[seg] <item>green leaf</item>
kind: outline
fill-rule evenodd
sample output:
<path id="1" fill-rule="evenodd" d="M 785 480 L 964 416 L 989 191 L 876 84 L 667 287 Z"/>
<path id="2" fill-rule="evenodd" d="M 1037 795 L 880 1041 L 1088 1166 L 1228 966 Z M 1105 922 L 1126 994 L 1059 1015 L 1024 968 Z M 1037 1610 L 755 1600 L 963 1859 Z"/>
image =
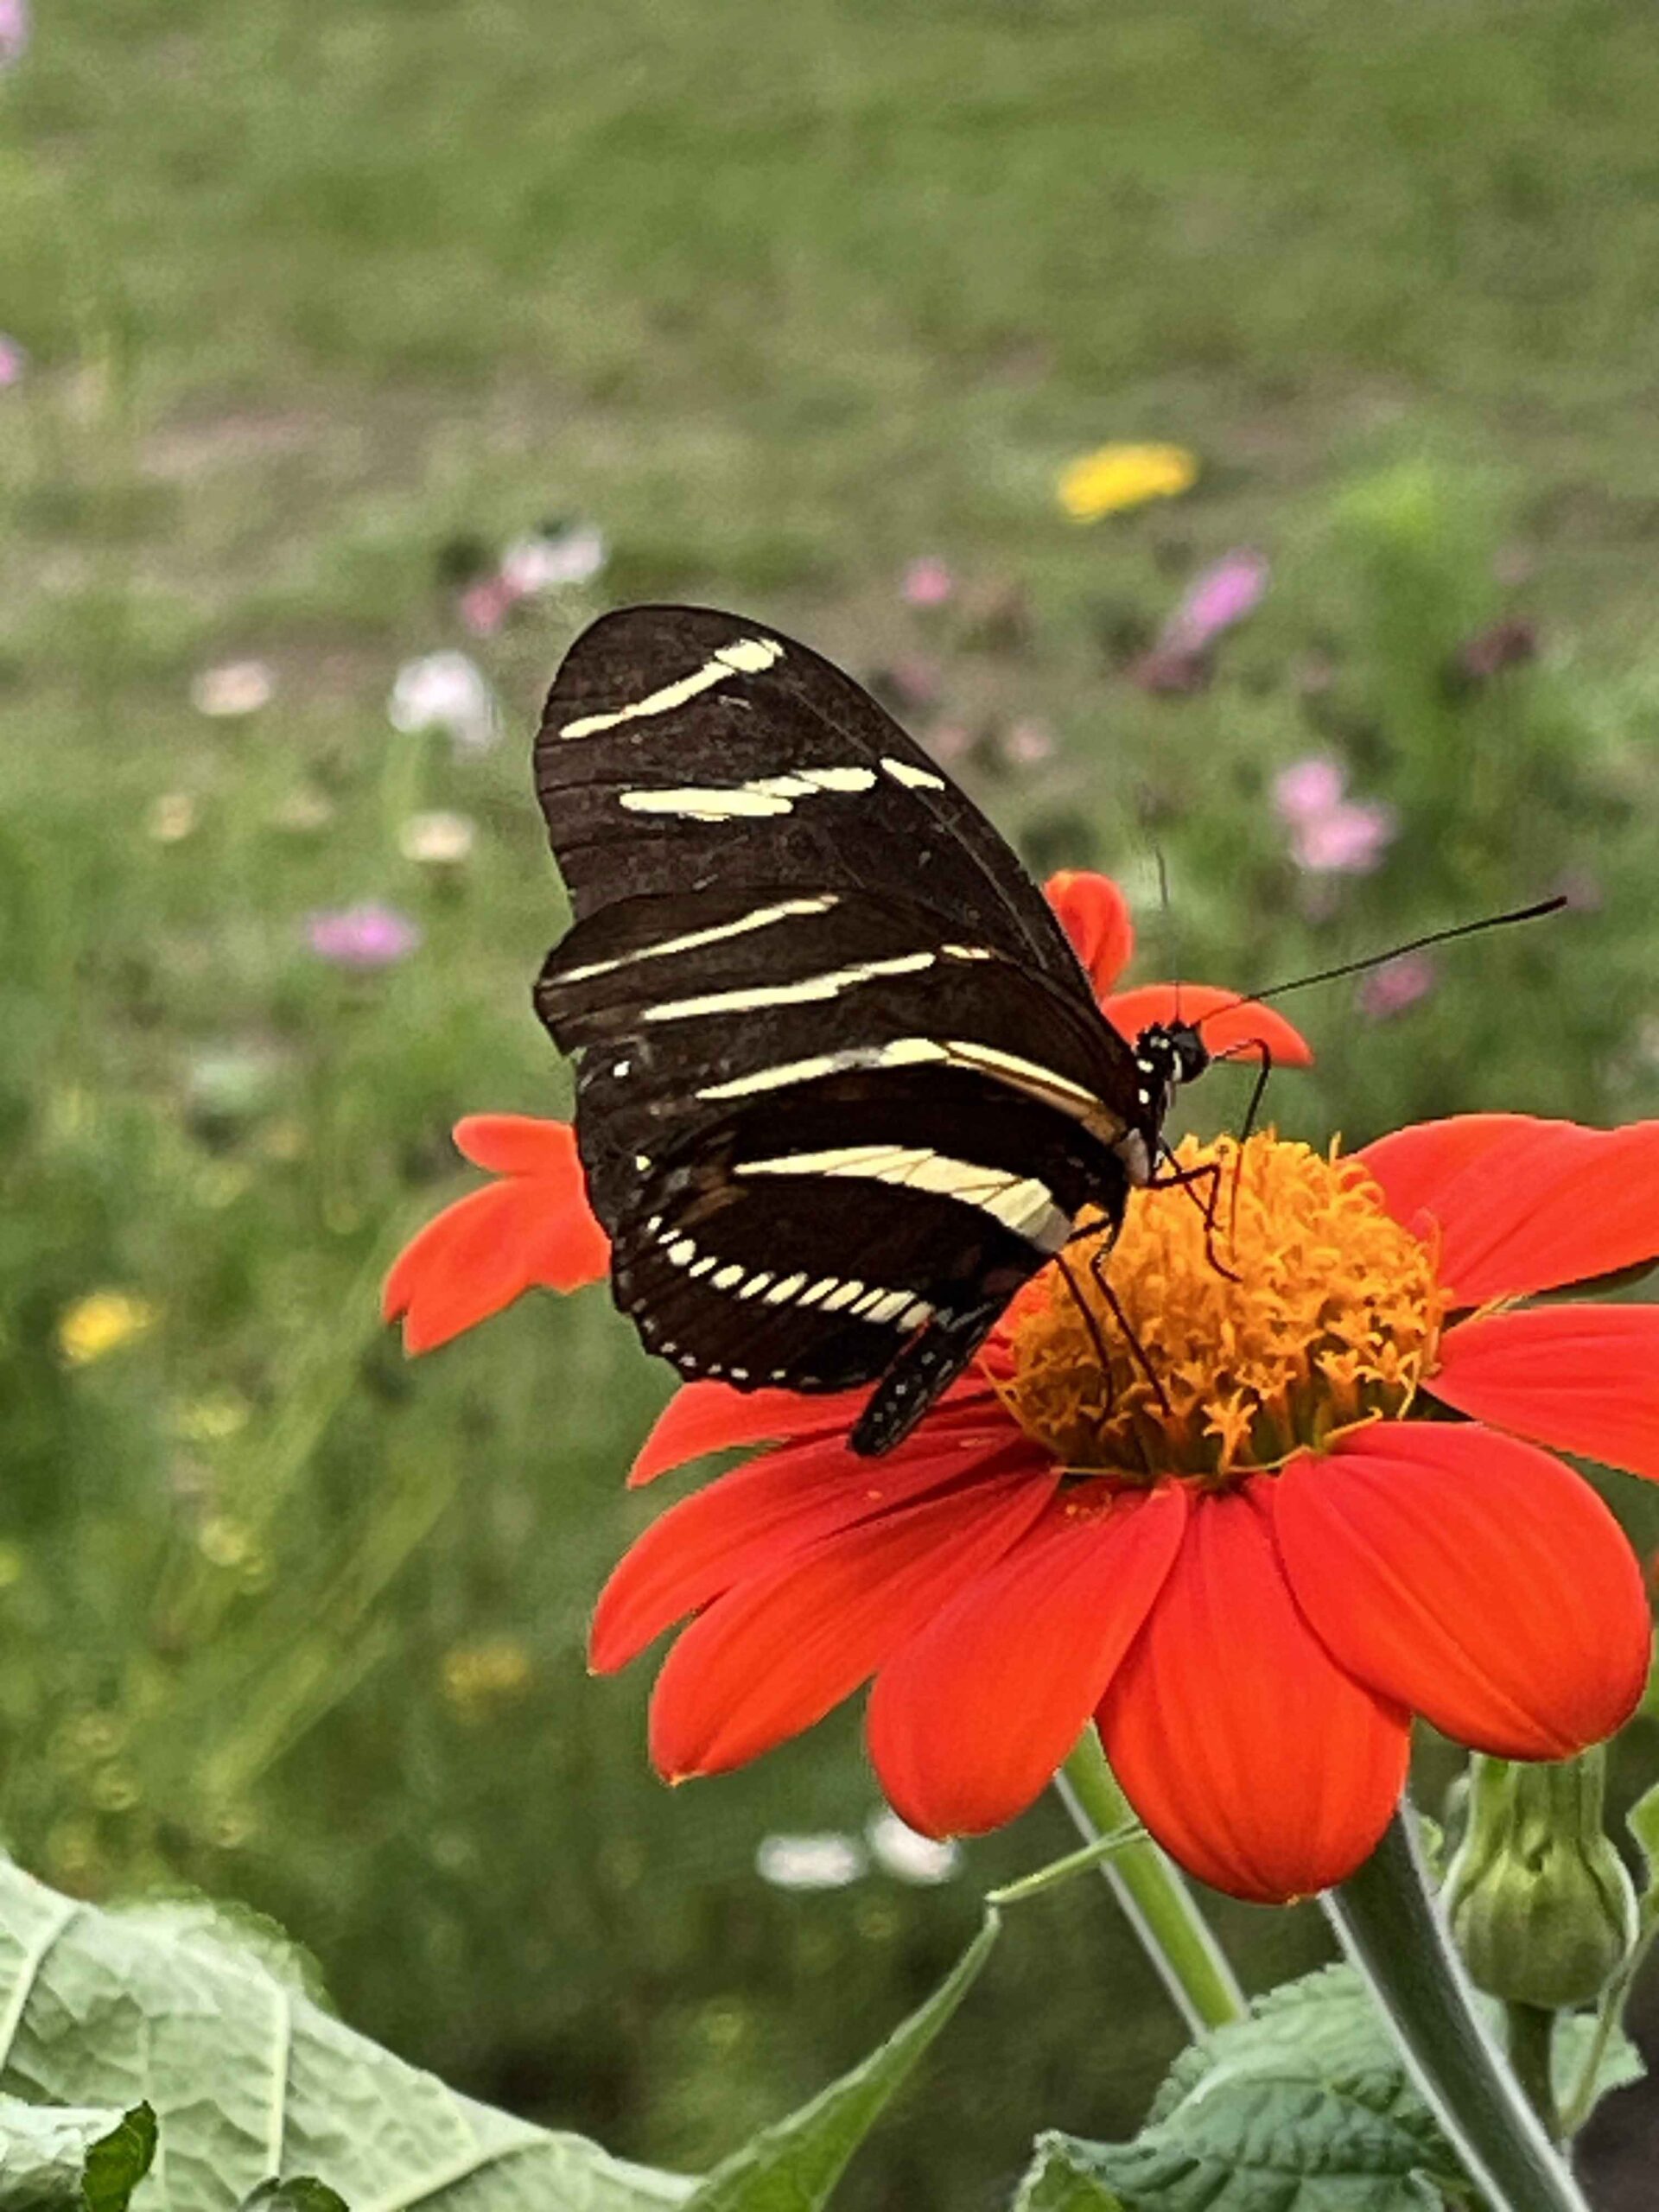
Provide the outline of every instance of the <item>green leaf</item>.
<path id="1" fill-rule="evenodd" d="M 1596 2014 L 1586 2012 L 1558 2016 L 1552 2054 L 1552 2069 L 1558 2097 L 1565 2102 L 1576 2090 L 1592 2048 L 1597 2032 Z M 1641 2054 L 1621 2024 L 1614 2024 L 1597 2067 L 1593 2101 L 1596 2104 L 1616 2090 L 1637 2084 L 1645 2078 L 1647 2070 Z"/>
<path id="2" fill-rule="evenodd" d="M 92 2145 L 86 2156 L 79 2199 L 87 2212 L 125 2212 L 136 2188 L 151 2169 L 157 2145 L 157 2124 L 153 2107 L 144 2101 L 122 2115 L 114 2128 Z"/>
<path id="3" fill-rule="evenodd" d="M 134 2188 L 148 2169 L 156 2146 L 155 2116 L 146 2105 L 124 2113 L 120 2108 L 53 2107 L 0 2095 L 0 2212 L 125 2212 Z"/>
<path id="4" fill-rule="evenodd" d="M 120 1911 L 102 1911 L 58 1895 L 0 1859 L 0 2131 L 5 2127 L 5 2092 L 39 2106 L 95 2106 L 101 2139 L 141 2096 L 162 2116 L 154 2167 L 131 2193 L 132 2212 L 236 2212 L 267 2179 L 311 2176 L 349 2205 L 392 2212 L 641 2212 L 684 2203 L 691 2181 L 618 2161 L 582 2138 L 538 2128 L 456 2094 L 339 2023 L 297 1986 L 292 1958 L 238 1942 L 233 1921 L 210 1911 L 182 1916 L 176 1901 Z M 117 2212 L 127 2201 L 118 2192 L 81 2200 L 101 2212 Z M 22 2212 L 25 2199 L 0 2194 L 0 2212 Z"/>
<path id="5" fill-rule="evenodd" d="M 786 2120 L 761 2132 L 710 2174 L 690 2199 L 684 2212 L 816 2212 L 827 2202 L 849 2158 L 962 2001 L 982 1969 L 995 1942 L 1000 1921 L 992 1910 L 975 1940 L 944 1982 L 876 2051 Z"/>
<path id="6" fill-rule="evenodd" d="M 1026 2176 L 1012 2212 L 1128 2212 L 1122 2199 L 1077 2162 L 1074 2154 L 1084 2152 L 1089 2147 L 1055 2133 L 1038 2139 L 1035 2163 Z"/>
<path id="7" fill-rule="evenodd" d="M 1659 1897 L 1659 1783 L 1656 1783 L 1634 1802 L 1626 1817 L 1628 1828 L 1640 1848 L 1646 1866 L 1648 1878 L 1643 1902 L 1644 1916 L 1654 1910 L 1654 1900 Z"/>
<path id="8" fill-rule="evenodd" d="M 1348 1967 L 1338 1966 L 1285 1986 L 1256 2002 L 1249 2020 L 1221 2029 L 1177 2060 L 1141 2133 L 1128 2144 L 1091 2144 L 1054 2134 L 1043 2138 L 1018 2202 L 1020 2212 L 1427 2212 L 1465 2187 L 1458 2163 L 1407 2076 L 1367 1990 Z"/>
<path id="9" fill-rule="evenodd" d="M 285 2181 L 265 2183 L 245 2200 L 240 2212 L 351 2212 L 345 2201 L 334 2191 L 312 2177 L 301 2177 Z"/>

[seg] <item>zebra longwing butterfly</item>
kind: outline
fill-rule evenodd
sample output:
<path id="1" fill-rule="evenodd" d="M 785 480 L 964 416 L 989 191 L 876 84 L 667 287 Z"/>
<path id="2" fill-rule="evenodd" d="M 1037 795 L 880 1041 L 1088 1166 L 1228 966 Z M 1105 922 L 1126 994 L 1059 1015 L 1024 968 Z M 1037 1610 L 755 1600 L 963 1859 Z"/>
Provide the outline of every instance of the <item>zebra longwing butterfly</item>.
<path id="1" fill-rule="evenodd" d="M 1189 1025 L 1149 1029 L 1131 1045 L 1100 1014 L 1090 983 L 1044 897 L 980 810 L 859 685 L 818 654 L 766 626 L 708 609 L 643 606 L 602 616 L 569 649 L 549 696 L 535 751 L 537 791 L 575 920 L 542 969 L 536 1004 L 560 1049 L 580 1055 L 575 1125 L 592 1204 L 613 1242 L 613 1294 L 649 1346 L 688 1376 L 811 1392 L 877 1384 L 851 1435 L 855 1450 L 876 1454 L 896 1444 L 969 1361 L 1016 1289 L 1059 1251 L 1085 1206 L 1121 1221 L 1130 1187 L 1151 1177 L 1172 1090 L 1208 1065 L 1205 1045 Z"/>

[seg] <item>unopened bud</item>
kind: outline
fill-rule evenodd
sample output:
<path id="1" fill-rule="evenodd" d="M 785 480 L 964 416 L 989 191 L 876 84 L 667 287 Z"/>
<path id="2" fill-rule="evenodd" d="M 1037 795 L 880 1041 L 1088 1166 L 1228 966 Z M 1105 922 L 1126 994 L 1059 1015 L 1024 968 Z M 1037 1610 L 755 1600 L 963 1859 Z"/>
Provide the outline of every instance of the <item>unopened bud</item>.
<path id="1" fill-rule="evenodd" d="M 1476 1985 L 1499 1999 L 1553 2011 L 1592 2001 L 1628 1958 L 1637 1934 L 1636 1897 L 1630 1878 L 1603 1829 L 1604 1754 L 1596 1749 L 1580 1758 L 1561 1763 L 1518 1764 L 1485 1757 L 1474 1759 L 1467 1828 L 1448 1874 L 1445 1895 L 1452 1930 Z"/>

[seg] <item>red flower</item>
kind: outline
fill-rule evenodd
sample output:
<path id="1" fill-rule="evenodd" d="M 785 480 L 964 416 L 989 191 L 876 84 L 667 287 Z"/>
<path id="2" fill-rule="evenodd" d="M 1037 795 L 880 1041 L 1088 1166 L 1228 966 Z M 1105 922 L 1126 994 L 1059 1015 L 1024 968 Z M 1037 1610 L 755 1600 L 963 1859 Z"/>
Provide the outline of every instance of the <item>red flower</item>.
<path id="1" fill-rule="evenodd" d="M 1480 1750 L 1521 1758 L 1562 1758 L 1616 1730 L 1642 1694 L 1650 1623 L 1636 1558 L 1597 1496 L 1542 1445 L 1659 1477 L 1659 1308 L 1510 1302 L 1630 1268 L 1659 1254 L 1659 1123 L 1607 1133 L 1522 1116 L 1475 1116 L 1401 1130 L 1349 1160 L 1263 1136 L 1221 1147 L 1229 1271 L 1216 1268 L 1191 1191 L 1138 1192 L 1112 1261 L 1112 1284 L 1157 1377 L 1155 1389 L 1103 1311 L 1086 1319 L 1054 1268 L 1017 1298 L 979 1362 L 899 1450 L 873 1464 L 849 1452 L 844 1433 L 866 1393 L 818 1399 L 695 1382 L 677 1392 L 639 1454 L 636 1482 L 715 1449 L 764 1440 L 777 1446 L 671 1509 L 625 1556 L 599 1602 L 592 1664 L 608 1672 L 690 1617 L 660 1673 L 651 1717 L 652 1758 L 671 1778 L 733 1768 L 808 1726 L 871 1678 L 869 1749 L 888 1797 L 910 1824 L 932 1834 L 983 1830 L 1014 1817 L 1041 1789 L 1093 1715 L 1119 1779 L 1151 1831 L 1195 1874 L 1240 1897 L 1277 1901 L 1340 1881 L 1370 1853 L 1403 1785 L 1411 1713 Z M 387 1303 L 429 1343 L 537 1280 L 569 1283 L 604 1266 L 569 1155 L 516 1194 L 512 1264 L 479 1272 L 480 1249 L 439 1232 L 509 1185 L 475 1194 L 429 1227 L 395 1269 Z M 1129 942 L 1116 893 L 1071 877 L 1055 901 L 1098 984 L 1109 989 Z M 1103 1001 L 1132 1027 L 1173 1011 L 1169 987 Z M 1283 1059 L 1304 1050 L 1251 1011 L 1231 1018 Z M 1453 1419 L 1410 1421 L 1429 1395 Z"/>

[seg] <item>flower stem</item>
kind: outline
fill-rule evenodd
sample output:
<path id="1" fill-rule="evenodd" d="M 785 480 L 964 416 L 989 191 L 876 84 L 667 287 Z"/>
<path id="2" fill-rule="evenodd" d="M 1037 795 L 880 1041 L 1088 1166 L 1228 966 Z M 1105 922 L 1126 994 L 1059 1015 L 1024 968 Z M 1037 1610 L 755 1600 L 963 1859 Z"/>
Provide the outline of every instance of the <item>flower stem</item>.
<path id="1" fill-rule="evenodd" d="M 1395 2039 L 1409 2073 L 1493 2212 L 1589 2212 L 1586 2199 L 1478 2018 L 1471 1986 L 1452 1944 L 1442 1911 L 1429 1888 L 1417 1845 L 1408 1802 L 1402 1803 L 1371 1859 L 1322 1901 L 1345 1952 L 1367 1980 Z"/>
<path id="2" fill-rule="evenodd" d="M 1545 2131 L 1553 2142 L 1560 2142 L 1562 2130 L 1555 2096 L 1552 2063 L 1556 2016 L 1551 2009 L 1513 2000 L 1505 2005 L 1506 2043 L 1510 2065 Z"/>
<path id="3" fill-rule="evenodd" d="M 1131 1820 L 1125 1826 L 1100 1836 L 1078 1849 L 1009 1884 L 986 1893 L 986 1904 L 999 1907 L 1023 1901 L 1059 1885 L 1084 1872 L 1090 1871 L 1145 1836 L 1146 1831 L 1139 1821 Z"/>
<path id="4" fill-rule="evenodd" d="M 1179 1872 L 1149 1836 L 1129 1839 L 1102 1862 L 1102 1872 L 1193 2036 L 1246 2017 L 1247 2005 L 1230 1966 Z M 1089 1843 L 1122 1832 L 1136 1817 L 1111 1772 L 1092 1723 L 1085 1730 L 1057 1779 L 1057 1787 L 1077 1827 Z"/>

